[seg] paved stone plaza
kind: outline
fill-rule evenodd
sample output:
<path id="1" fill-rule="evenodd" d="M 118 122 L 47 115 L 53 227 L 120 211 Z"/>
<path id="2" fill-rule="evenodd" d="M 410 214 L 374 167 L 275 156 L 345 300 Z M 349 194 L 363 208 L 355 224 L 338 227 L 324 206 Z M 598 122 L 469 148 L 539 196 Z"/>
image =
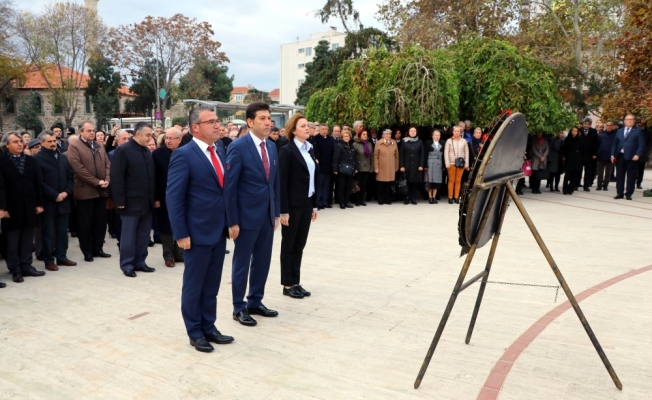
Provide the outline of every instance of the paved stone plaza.
<path id="1" fill-rule="evenodd" d="M 244 327 L 232 320 L 230 280 L 231 255 L 227 255 L 218 303 L 218 330 L 236 338 L 233 344 L 217 347 L 212 354 L 199 353 L 189 346 L 179 309 L 183 264 L 171 270 L 163 266 L 160 244 L 150 250 L 149 265 L 158 269 L 154 274 L 139 273 L 136 279 L 125 278 L 119 270 L 115 241 L 108 238 L 105 248 L 114 258 L 84 264 L 76 239 L 72 239 L 69 256 L 80 263 L 16 285 L 3 267 L 0 279 L 8 284 L 0 293 L 0 399 L 393 399 L 412 398 L 435 399 L 652 399 L 652 269 L 600 286 L 580 304 L 622 382 L 623 392 L 616 389 L 572 309 L 549 318 L 543 316 L 567 300 L 561 291 L 555 304 L 555 289 L 489 284 L 470 346 L 463 343 L 479 285 L 461 294 L 420 389 L 412 389 L 415 379 L 461 267 L 457 237 L 458 206 L 418 204 L 323 210 L 312 228 L 303 261 L 302 283 L 313 295 L 300 301 L 282 296 L 279 274 L 280 229 L 276 236 L 265 304 L 281 313 L 274 320 L 257 317 L 258 327 Z M 575 295 L 623 274 L 651 265 L 652 200 L 637 190 L 633 201 L 615 201 L 613 184 L 609 192 L 577 192 L 572 196 L 548 193 L 536 196 L 526 191 L 523 201 Z M 514 205 L 509 210 L 489 280 L 555 286 L 556 280 Z M 483 269 L 489 245 L 479 251 L 468 275 L 473 276 Z M 643 186 L 652 187 L 651 178 Z"/>

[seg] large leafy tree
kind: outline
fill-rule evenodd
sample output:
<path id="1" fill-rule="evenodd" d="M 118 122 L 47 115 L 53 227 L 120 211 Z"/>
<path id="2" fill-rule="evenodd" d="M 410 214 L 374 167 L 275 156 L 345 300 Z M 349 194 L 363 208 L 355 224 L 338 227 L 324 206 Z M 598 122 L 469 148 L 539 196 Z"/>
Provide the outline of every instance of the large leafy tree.
<path id="1" fill-rule="evenodd" d="M 248 91 L 245 95 L 243 103 L 263 102 L 269 104 L 273 104 L 274 102 L 269 95 L 269 92 L 263 91 L 257 89 L 252 87 Z"/>
<path id="2" fill-rule="evenodd" d="M 155 109 L 159 96 L 155 89 L 156 85 L 152 81 L 156 80 L 157 67 L 156 66 L 156 60 L 150 60 L 144 64 L 142 70 L 138 72 L 134 78 L 130 87 L 130 91 L 137 95 L 135 98 L 126 102 L 125 107 L 127 112 L 136 113 L 146 115 L 151 115 L 152 110 Z M 158 69 L 159 79 L 166 74 L 166 68 L 159 63 Z M 170 108 L 172 101 L 172 97 L 167 93 L 166 100 L 163 104 L 166 108 Z"/>
<path id="3" fill-rule="evenodd" d="M 191 19 L 181 14 L 177 14 L 169 18 L 148 16 L 141 22 L 111 29 L 106 53 L 110 59 L 114 60 L 119 67 L 128 72 L 132 79 L 142 77 L 141 82 L 149 86 L 154 92 L 159 93 L 162 88 L 167 92 L 162 100 L 157 95 L 154 101 L 158 110 L 164 113 L 168 105 L 175 82 L 193 66 L 195 59 L 209 59 L 219 63 L 228 62 L 226 55 L 219 51 L 221 43 L 212 39 L 214 32 L 211 25 L 207 22 L 198 22 L 195 18 Z M 159 73 L 157 81 L 156 69 L 151 69 L 147 66 L 152 64 L 152 60 L 157 60 L 159 65 Z"/>
<path id="4" fill-rule="evenodd" d="M 643 118 L 650 124 L 652 123 L 652 64 L 651 60 L 652 50 L 652 3 L 648 0 L 625 0 L 626 7 L 625 20 L 625 31 L 617 40 L 618 60 L 621 67 L 617 76 L 617 89 L 605 99 L 603 114 L 605 118 L 621 119 L 628 112 Z"/>
<path id="5" fill-rule="evenodd" d="M 228 67 L 221 65 L 221 62 L 209 60 L 196 60 L 193 66 L 186 75 L 181 78 L 179 82 L 179 89 L 183 97 L 192 99 L 207 100 L 211 100 L 225 102 L 229 102 L 233 87 L 234 75 L 228 76 Z"/>
<path id="6" fill-rule="evenodd" d="M 7 0 L 2 0 L 0 3 L 0 26 L 5 27 L 5 29 L 0 30 L 0 132 L 3 126 L 2 112 L 5 112 L 8 104 L 14 104 L 11 100 L 14 95 L 14 91 L 15 87 L 20 86 L 26 77 L 27 67 L 24 61 L 16 54 L 16 50 L 14 42 L 15 38 L 14 31 L 6 28 L 13 25 L 15 14 L 12 3 Z M 9 102 L 4 101 L 9 98 Z"/>
<path id="7" fill-rule="evenodd" d="M 40 12 L 18 12 L 14 25 L 18 45 L 27 60 L 37 68 L 48 88 L 51 104 L 61 107 L 66 125 L 70 127 L 80 108 L 81 97 L 79 93 L 85 86 L 85 75 L 87 63 L 92 55 L 97 49 L 97 44 L 103 40 L 106 27 L 95 12 L 76 2 L 67 1 L 47 3 Z"/>
<path id="8" fill-rule="evenodd" d="M 347 33 L 351 33 L 360 25 L 360 14 L 353 6 L 353 0 L 327 0 L 324 6 L 315 12 L 315 13 L 320 19 L 323 24 L 327 23 L 330 19 L 335 18 L 339 19 L 342 22 L 343 26 Z"/>
<path id="9" fill-rule="evenodd" d="M 31 130 L 38 134 L 45 128 L 40 118 L 41 110 L 41 103 L 37 93 L 30 90 L 30 94 L 22 99 L 18 104 L 17 109 L 17 113 L 14 120 L 17 125 L 26 130 Z"/>
<path id="10" fill-rule="evenodd" d="M 119 105 L 118 91 L 122 85 L 120 74 L 114 70 L 112 62 L 105 58 L 98 58 L 91 59 L 88 65 L 90 79 L 87 87 L 85 91 L 85 95 L 91 98 L 96 119 L 97 126 L 101 127 L 106 125 L 116 112 Z"/>

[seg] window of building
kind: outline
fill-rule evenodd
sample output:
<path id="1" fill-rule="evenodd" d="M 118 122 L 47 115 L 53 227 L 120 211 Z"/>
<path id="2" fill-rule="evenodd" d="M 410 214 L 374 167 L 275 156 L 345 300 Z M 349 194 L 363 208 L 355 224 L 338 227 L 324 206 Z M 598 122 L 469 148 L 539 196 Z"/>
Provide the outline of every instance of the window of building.
<path id="1" fill-rule="evenodd" d="M 37 99 L 38 109 L 39 113 L 41 114 L 45 113 L 43 111 L 43 102 L 41 96 L 37 94 L 36 99 Z"/>
<path id="2" fill-rule="evenodd" d="M 305 51 L 305 49 L 303 48 L 301 48 L 299 49 L 298 50 L 299 53 L 304 53 Z"/>
<path id="3" fill-rule="evenodd" d="M 307 56 L 311 56 L 312 54 L 312 48 L 306 48 L 305 51 L 305 55 Z"/>
<path id="4" fill-rule="evenodd" d="M 298 82 L 299 86 L 301 86 L 304 82 L 305 80 L 303 79 L 299 79 Z"/>
<path id="5" fill-rule="evenodd" d="M 14 114 L 15 112 L 15 101 L 13 97 L 8 97 L 3 100 L 2 107 L 2 112 L 8 114 Z"/>
<path id="6" fill-rule="evenodd" d="M 90 114 L 92 113 L 91 104 L 91 100 L 90 96 L 85 96 L 85 112 L 86 114 Z"/>
<path id="7" fill-rule="evenodd" d="M 305 66 L 305 64 L 298 64 L 298 68 L 301 69 L 303 69 Z"/>
<path id="8" fill-rule="evenodd" d="M 235 100 L 236 102 L 240 102 L 243 101 L 244 96 L 241 94 L 236 94 L 235 96 Z"/>
<path id="9" fill-rule="evenodd" d="M 63 108 L 62 104 L 54 103 L 53 106 L 53 114 L 63 114 Z"/>
<path id="10" fill-rule="evenodd" d="M 337 43 L 333 43 L 332 46 L 332 50 L 334 51 L 338 49 L 339 48 L 339 44 Z"/>

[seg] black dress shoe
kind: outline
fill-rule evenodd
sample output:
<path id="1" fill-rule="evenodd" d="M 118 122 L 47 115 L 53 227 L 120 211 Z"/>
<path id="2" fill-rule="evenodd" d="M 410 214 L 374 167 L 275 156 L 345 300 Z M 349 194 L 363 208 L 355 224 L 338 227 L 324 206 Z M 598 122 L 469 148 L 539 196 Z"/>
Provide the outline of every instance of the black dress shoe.
<path id="1" fill-rule="evenodd" d="M 234 338 L 230 336 L 223 335 L 218 331 L 215 332 L 210 334 L 205 334 L 205 338 L 208 342 L 212 342 L 218 344 L 226 344 L 230 343 L 234 341 Z"/>
<path id="2" fill-rule="evenodd" d="M 246 326 L 253 326 L 257 325 L 257 321 L 251 317 L 247 311 L 241 311 L 233 314 L 233 319 Z"/>
<path id="3" fill-rule="evenodd" d="M 84 259 L 85 262 L 93 262 L 94 260 L 93 256 L 85 256 Z"/>
<path id="4" fill-rule="evenodd" d="M 392 205 L 392 204 L 391 200 L 390 202 L 385 203 L 388 205 Z"/>
<path id="5" fill-rule="evenodd" d="M 635 187 L 638 189 L 643 189 L 642 184 L 641 186 L 640 184 Z"/>
<path id="6" fill-rule="evenodd" d="M 301 285 L 297 285 L 296 287 L 303 295 L 303 296 L 307 297 L 311 296 L 311 293 L 303 288 Z"/>
<path id="7" fill-rule="evenodd" d="M 351 204 L 353 203 L 347 203 L 346 206 L 348 208 L 353 208 L 355 207 Z"/>
<path id="8" fill-rule="evenodd" d="M 150 240 L 148 244 L 148 247 L 153 247 L 155 246 L 155 242 Z"/>
<path id="9" fill-rule="evenodd" d="M 363 206 L 367 206 L 366 202 L 361 202 L 360 205 Z"/>
<path id="10" fill-rule="evenodd" d="M 125 276 L 130 277 L 137 277 L 137 275 L 135 271 L 133 270 L 128 270 L 123 272 Z"/>
<path id="11" fill-rule="evenodd" d="M 2 282 L 0 282 L 0 288 L 5 288 L 6 286 L 6 284 Z"/>
<path id="12" fill-rule="evenodd" d="M 71 237 L 75 238 L 77 237 L 77 233 L 76 232 L 72 232 L 70 233 Z"/>
<path id="13" fill-rule="evenodd" d="M 603 189 L 604 191 L 608 191 L 608 187 L 604 187 Z"/>
<path id="14" fill-rule="evenodd" d="M 41 252 L 37 252 L 36 254 L 35 252 L 35 256 L 38 261 L 43 261 L 43 256 Z"/>
<path id="15" fill-rule="evenodd" d="M 346 209 L 346 206 L 344 205 L 340 205 L 340 209 Z"/>
<path id="16" fill-rule="evenodd" d="M 320 207 L 322 206 L 318 207 L 318 211 L 320 211 L 324 209 L 324 207 Z"/>
<path id="17" fill-rule="evenodd" d="M 155 268 L 150 267 L 146 266 L 142 267 L 137 267 L 133 270 L 141 272 L 150 273 L 155 271 Z"/>
<path id="18" fill-rule="evenodd" d="M 454 204 L 454 200 L 451 198 L 449 198 L 448 201 L 449 204 Z"/>
<path id="19" fill-rule="evenodd" d="M 194 347 L 197 351 L 204 352 L 209 353 L 207 352 L 212 352 L 214 349 L 212 345 L 208 342 L 206 338 L 202 337 L 196 340 L 190 339 L 190 345 Z"/>
<path id="20" fill-rule="evenodd" d="M 438 200 L 436 198 L 434 199 L 433 200 L 432 204 L 438 204 Z"/>
<path id="21" fill-rule="evenodd" d="M 293 286 L 289 288 L 290 289 L 284 287 L 283 290 L 283 295 L 291 297 L 291 298 L 302 299 L 304 296 L 301 292 L 297 287 L 298 286 Z"/>
<path id="22" fill-rule="evenodd" d="M 324 206 L 326 207 L 324 208 L 329 208 L 329 209 L 334 207 L 330 204 L 328 204 Z"/>
<path id="23" fill-rule="evenodd" d="M 613 198 L 615 199 L 621 199 L 625 197 L 622 195 L 618 195 Z"/>
<path id="24" fill-rule="evenodd" d="M 582 191 L 589 192 L 590 192 L 590 189 L 587 187 L 586 187 L 582 189 L 584 190 Z"/>
<path id="25" fill-rule="evenodd" d="M 39 271 L 37 270 L 33 267 L 31 267 L 31 268 L 25 271 L 25 269 L 22 273 L 23 276 L 38 277 L 43 276 L 45 275 L 45 271 Z"/>
<path id="26" fill-rule="evenodd" d="M 460 199 L 458 198 L 457 198 L 454 200 L 455 204 L 459 204 L 460 203 Z"/>
<path id="27" fill-rule="evenodd" d="M 107 258 L 111 257 L 111 254 L 105 253 L 104 251 L 100 251 L 93 254 L 94 257 Z"/>
<path id="28" fill-rule="evenodd" d="M 23 277 L 21 273 L 14 273 L 13 272 L 12 277 L 13 282 L 18 283 L 24 282 L 24 281 Z"/>
<path id="29" fill-rule="evenodd" d="M 411 200 L 411 204 L 413 205 L 417 205 L 417 201 L 415 200 Z"/>
<path id="30" fill-rule="evenodd" d="M 226 249 L 225 252 L 225 254 L 230 254 L 230 250 Z"/>
<path id="31" fill-rule="evenodd" d="M 404 200 L 404 205 L 406 205 L 410 204 L 410 200 L 409 199 L 405 199 L 407 200 Z"/>
<path id="32" fill-rule="evenodd" d="M 602 188 L 601 187 L 597 187 L 596 190 L 597 191 L 602 191 Z"/>
<path id="33" fill-rule="evenodd" d="M 274 317 L 278 316 L 278 312 L 274 310 L 269 309 L 263 305 L 262 304 L 258 307 L 254 308 L 247 308 L 247 313 L 250 314 L 260 315 L 266 317 Z"/>
<path id="34" fill-rule="evenodd" d="M 632 200 L 632 197 L 630 196 L 626 196 L 626 200 Z"/>

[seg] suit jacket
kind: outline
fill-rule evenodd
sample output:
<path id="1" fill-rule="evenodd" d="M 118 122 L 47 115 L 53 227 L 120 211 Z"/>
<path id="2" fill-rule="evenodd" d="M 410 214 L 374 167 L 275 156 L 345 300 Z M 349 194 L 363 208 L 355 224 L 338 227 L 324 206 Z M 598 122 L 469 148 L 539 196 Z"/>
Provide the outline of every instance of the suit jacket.
<path id="1" fill-rule="evenodd" d="M 10 218 L 4 218 L 1 223 L 2 231 L 6 232 L 28 228 L 34 228 L 37 224 L 37 220 L 36 207 L 43 207 L 42 184 L 42 177 L 34 159 L 30 156 L 25 156 L 24 174 L 20 174 L 9 155 L 5 153 L 0 153 L 0 172 L 4 181 L 4 186 L 7 194 L 6 203 L 6 211 L 10 213 Z"/>
<path id="2" fill-rule="evenodd" d="M 154 209 L 155 193 L 155 177 L 154 166 L 150 150 L 146 147 L 140 145 L 131 137 L 129 141 L 116 148 L 110 168 L 111 185 L 110 190 L 117 213 L 126 216 L 138 216 L 151 214 Z"/>
<path id="3" fill-rule="evenodd" d="M 279 165 L 276 147 L 269 139 L 265 141 L 270 170 L 269 181 L 266 177 L 261 157 L 252 138 L 251 132 L 234 141 L 228 148 L 226 159 L 225 188 L 225 198 L 228 226 L 240 225 L 240 229 L 259 229 L 264 220 L 268 219 L 274 226 L 275 218 L 280 217 L 280 181 L 278 171 Z"/>
<path id="4" fill-rule="evenodd" d="M 303 207 L 317 207 L 317 182 L 313 182 L 313 186 L 315 190 L 312 197 L 308 197 L 310 182 L 310 175 L 307 163 L 297 145 L 292 141 L 282 148 L 279 153 L 280 197 L 280 214 L 288 214 L 290 208 Z M 315 163 L 315 169 L 314 178 L 316 181 L 319 171 L 319 167 L 314 156 L 314 149 L 310 149 L 310 155 Z"/>
<path id="5" fill-rule="evenodd" d="M 321 166 L 320 172 L 323 174 L 331 174 L 334 172 L 333 167 L 333 160 L 335 148 L 336 143 L 334 139 L 330 134 L 324 137 L 319 134 L 314 136 L 314 144 L 316 158 L 319 160 L 320 168 Z"/>
<path id="6" fill-rule="evenodd" d="M 588 133 L 589 134 L 585 135 L 585 130 L 583 127 L 579 129 L 579 134 L 584 138 L 580 143 L 580 151 L 583 161 L 592 160 L 595 155 L 596 157 L 599 145 L 599 140 L 597 130 L 593 128 L 588 128 Z"/>
<path id="7" fill-rule="evenodd" d="M 66 214 L 70 214 L 72 210 L 72 202 L 74 179 L 74 174 L 69 164 L 66 156 L 62 154 L 57 150 L 50 150 L 43 147 L 33 158 L 40 170 L 42 177 L 42 187 L 44 202 L 44 211 L 40 216 L 46 218 L 52 218 L 58 215 Z M 56 199 L 61 192 L 66 192 L 69 196 L 61 202 L 56 202 Z M 57 158 L 54 154 L 58 154 Z"/>
<path id="8" fill-rule="evenodd" d="M 224 197 L 224 190 L 220 185 L 214 167 L 195 142 L 191 141 L 186 146 L 180 147 L 172 153 L 169 166 L 166 194 L 167 208 L 174 240 L 191 237 L 191 245 L 215 245 L 226 233 L 227 224 Z M 222 149 L 218 147 L 215 152 L 224 167 L 225 156 Z"/>
<path id="9" fill-rule="evenodd" d="M 635 155 L 639 155 L 639 160 L 644 154 L 646 139 L 643 131 L 637 127 L 632 127 L 626 139 L 624 133 L 626 128 L 624 127 L 618 130 L 613 144 L 611 150 L 611 156 L 616 158 L 621 155 L 621 150 L 624 150 L 624 154 L 625 160 L 630 161 Z"/>
<path id="10" fill-rule="evenodd" d="M 152 152 L 152 158 L 154 163 L 155 175 L 155 201 L 160 202 L 160 206 L 155 212 L 158 224 L 158 229 L 161 233 L 168 234 L 172 234 L 172 231 L 167 209 L 166 195 L 169 167 L 170 161 L 173 151 L 164 146 L 161 146 Z"/>

